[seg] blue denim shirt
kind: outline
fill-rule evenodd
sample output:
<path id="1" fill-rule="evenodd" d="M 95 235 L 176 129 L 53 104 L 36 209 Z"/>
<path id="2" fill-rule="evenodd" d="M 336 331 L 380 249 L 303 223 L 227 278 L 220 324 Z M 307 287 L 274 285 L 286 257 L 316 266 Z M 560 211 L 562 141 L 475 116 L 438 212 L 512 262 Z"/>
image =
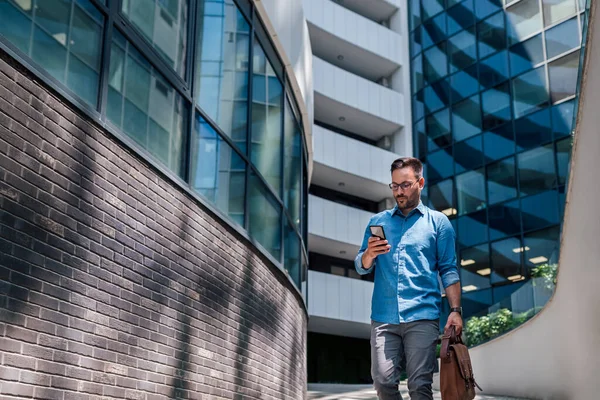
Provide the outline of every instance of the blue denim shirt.
<path id="1" fill-rule="evenodd" d="M 355 259 L 355 266 L 358 273 L 362 275 L 370 273 L 375 269 L 374 289 L 372 299 L 372 308 L 371 319 L 377 322 L 397 324 L 419 320 L 434 320 L 440 317 L 441 295 L 438 278 L 438 273 L 445 288 L 459 281 L 455 249 L 455 232 L 449 220 L 443 213 L 430 209 L 421 203 L 405 217 L 397 207 L 377 214 L 370 219 L 369 225 L 383 225 L 387 241 L 391 247 L 390 252 L 376 256 L 372 268 L 364 269 L 362 265 L 362 256 L 367 247 L 367 243 L 371 234 L 367 225 L 362 245 Z"/>

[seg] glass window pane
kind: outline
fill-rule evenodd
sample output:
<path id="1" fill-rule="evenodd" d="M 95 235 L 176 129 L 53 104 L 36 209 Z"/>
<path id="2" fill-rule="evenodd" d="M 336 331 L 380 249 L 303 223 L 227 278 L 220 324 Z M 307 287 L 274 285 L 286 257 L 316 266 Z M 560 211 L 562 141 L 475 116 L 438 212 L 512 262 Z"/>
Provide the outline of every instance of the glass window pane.
<path id="1" fill-rule="evenodd" d="M 451 7 L 448 5 L 450 7 L 447 11 L 447 21 L 448 35 L 451 35 L 459 31 L 467 28 L 471 26 L 475 23 L 475 14 L 473 4 L 473 0 L 468 0 L 460 3 L 455 6 Z"/>
<path id="2" fill-rule="evenodd" d="M 575 0 L 542 0 L 543 11 L 544 15 L 544 25 L 548 26 L 558 22 L 573 15 L 577 12 Z"/>
<path id="3" fill-rule="evenodd" d="M 198 23 L 196 39 L 195 92 L 198 106 L 245 152 L 247 137 L 248 80 L 250 43 L 249 34 L 250 29 L 249 25 L 233 2 L 215 2 L 203 1 L 198 9 L 197 17 Z"/>
<path id="4" fill-rule="evenodd" d="M 511 238 L 491 243 L 492 278 L 492 283 L 498 283 L 508 281 L 518 281 L 523 279 L 522 273 L 521 262 L 523 251 L 523 247 L 519 238 Z"/>
<path id="5" fill-rule="evenodd" d="M 488 241 L 487 216 L 486 210 L 482 210 L 468 215 L 462 216 L 458 218 L 458 242 L 461 247 L 470 247 Z"/>
<path id="6" fill-rule="evenodd" d="M 525 265 L 530 269 L 546 264 L 553 264 L 557 263 L 558 259 L 560 244 L 559 242 L 560 230 L 559 226 L 555 226 L 550 228 L 526 234 L 524 237 L 525 255 Z"/>
<path id="7" fill-rule="evenodd" d="M 449 109 L 445 109 L 426 118 L 426 125 L 428 140 L 428 151 L 430 152 L 447 146 L 451 144 Z"/>
<path id="8" fill-rule="evenodd" d="M 572 138 L 567 138 L 556 142 L 556 151 L 559 182 L 560 186 L 561 185 L 565 184 L 568 177 L 572 144 Z"/>
<path id="9" fill-rule="evenodd" d="M 575 95 L 579 68 L 580 51 L 576 51 L 548 64 L 551 95 L 551 100 L 553 103 L 568 97 Z"/>
<path id="10" fill-rule="evenodd" d="M 556 26 L 546 31 L 545 35 L 547 56 L 549 59 L 566 52 L 579 46 L 580 44 L 579 26 L 577 16 Z"/>
<path id="11" fill-rule="evenodd" d="M 420 1 L 418 0 L 411 0 L 410 3 L 410 12 L 411 16 L 410 20 L 411 24 L 411 29 L 415 29 L 421 22 L 420 13 Z"/>
<path id="12" fill-rule="evenodd" d="M 0 2 L 0 34 L 23 52 L 31 56 L 30 51 L 31 26 L 32 10 L 31 3 L 13 3 L 10 1 L 4 0 Z"/>
<path id="13" fill-rule="evenodd" d="M 538 193 L 545 190 L 553 188 L 557 183 L 554 161 L 553 145 L 551 144 L 519 154 L 518 159 L 520 182 L 520 191 L 522 196 Z"/>
<path id="14" fill-rule="evenodd" d="M 488 211 L 489 215 L 489 228 L 490 240 L 494 240 L 513 235 L 519 234 L 521 230 L 521 213 L 519 200 L 515 200 L 509 202 L 497 205 L 491 206 Z"/>
<path id="15" fill-rule="evenodd" d="M 442 40 L 446 37 L 446 13 L 442 13 L 435 17 L 436 18 L 431 19 L 423 24 L 423 32 L 425 32 L 424 39 L 426 38 L 428 39 L 423 41 L 423 47 L 426 48 L 433 44 L 437 43 Z"/>
<path id="16" fill-rule="evenodd" d="M 447 43 L 448 58 L 450 65 L 450 72 L 455 72 L 459 70 L 462 70 L 475 62 L 477 58 L 477 42 L 474 28 L 470 28 L 457 34 L 448 40 Z"/>
<path id="17" fill-rule="evenodd" d="M 224 213 L 230 217 L 240 225 L 244 227 L 244 201 L 246 165 L 242 158 L 237 154 L 201 116 L 197 114 L 194 122 L 194 130 L 191 140 L 190 183 L 192 189 L 204 196 L 218 207 Z"/>
<path id="18" fill-rule="evenodd" d="M 442 42 L 437 45 L 424 52 L 424 59 L 423 66 L 425 84 L 434 82 L 447 75 L 448 71 L 446 51 L 446 42 Z"/>
<path id="19" fill-rule="evenodd" d="M 425 120 L 421 120 L 414 124 L 414 128 L 416 132 L 417 142 L 417 149 L 418 153 L 415 157 L 422 158 L 427 154 L 428 138 L 426 135 L 425 126 Z"/>
<path id="20" fill-rule="evenodd" d="M 521 116 L 538 109 L 545 105 L 548 100 L 548 92 L 546 86 L 546 70 L 543 66 L 532 71 L 526 73 L 512 80 L 513 102 L 515 117 Z"/>
<path id="21" fill-rule="evenodd" d="M 429 203 L 430 207 L 445 214 L 446 216 L 451 217 L 457 213 L 457 211 L 454 205 L 453 196 L 453 192 L 454 184 L 452 179 L 449 179 L 429 186 Z"/>
<path id="22" fill-rule="evenodd" d="M 422 20 L 424 21 L 437 14 L 442 11 L 443 11 L 444 7 L 445 0 L 431 0 L 427 1 L 421 1 L 422 9 Z"/>
<path id="23" fill-rule="evenodd" d="M 186 130 L 185 125 L 187 109 L 183 98 L 116 29 L 113 33 L 113 40 L 111 48 L 111 63 L 109 71 L 109 93 L 111 101 L 107 115 L 110 121 L 166 165 L 178 175 L 182 174 L 183 137 Z"/>
<path id="24" fill-rule="evenodd" d="M 464 289 L 468 287 L 469 291 L 490 287 L 490 277 L 491 271 L 489 257 L 489 251 L 488 244 L 475 247 L 464 249 L 460 251 L 461 279 L 461 285 Z"/>
<path id="25" fill-rule="evenodd" d="M 419 121 L 422 117 L 423 118 L 425 112 L 424 109 L 424 90 L 417 92 L 415 96 L 413 96 L 412 113 L 413 111 L 413 120 Z"/>
<path id="26" fill-rule="evenodd" d="M 475 211 L 486 209 L 485 183 L 484 178 L 484 172 L 483 168 L 478 170 L 472 171 L 456 176 L 456 187 L 458 210 L 459 215 L 463 215 Z"/>
<path id="27" fill-rule="evenodd" d="M 459 173 L 471 170 L 473 170 L 482 166 L 483 162 L 482 135 L 478 135 L 478 136 L 459 142 L 454 145 L 455 173 Z"/>
<path id="28" fill-rule="evenodd" d="M 476 95 L 455 105 L 452 109 L 452 129 L 455 141 L 459 141 L 475 135 L 481 131 L 481 115 L 480 111 L 479 95 Z"/>
<path id="29" fill-rule="evenodd" d="M 475 0 L 476 10 L 476 14 L 478 19 L 482 19 L 495 12 L 502 9 L 502 5 L 501 0 Z"/>
<path id="30" fill-rule="evenodd" d="M 515 167 L 515 161 L 513 156 L 509 158 L 493 164 L 488 165 L 487 169 L 488 191 L 488 199 L 490 204 L 494 204 L 517 197 L 517 191 Z"/>
<path id="31" fill-rule="evenodd" d="M 572 135 L 573 122 L 574 116 L 574 108 L 575 102 L 572 100 L 552 107 L 552 120 L 553 132 L 556 137 L 568 136 Z"/>
<path id="32" fill-rule="evenodd" d="M 559 223 L 558 194 L 556 190 L 552 190 L 524 198 L 521 201 L 523 228 L 524 231 L 528 231 L 542 228 Z"/>
<path id="33" fill-rule="evenodd" d="M 424 84 L 423 79 L 422 60 L 422 56 L 419 54 L 412 62 L 412 89 L 414 93 L 422 89 Z"/>
<path id="34" fill-rule="evenodd" d="M 479 52 L 479 57 L 483 58 L 498 51 L 506 48 L 506 35 L 504 21 L 504 13 L 500 12 L 482 22 L 477 25 Z M 483 3 L 488 0 L 480 0 L 475 4 Z"/>
<path id="35" fill-rule="evenodd" d="M 551 123 L 550 108 L 545 109 L 522 118 L 515 121 L 515 135 L 518 147 L 518 151 L 532 148 L 549 142 L 552 140 L 551 129 Z"/>
<path id="36" fill-rule="evenodd" d="M 452 148 L 451 147 L 432 153 L 427 157 L 427 177 L 430 182 L 432 182 L 447 178 L 453 175 L 453 167 Z"/>
<path id="37" fill-rule="evenodd" d="M 482 93 L 482 105 L 483 119 L 482 121 L 483 129 L 488 130 L 505 123 L 511 120 L 510 99 L 510 87 L 508 81 Z"/>
<path id="38" fill-rule="evenodd" d="M 424 92 L 425 102 L 425 112 L 428 113 L 433 112 L 448 105 L 449 101 L 449 79 L 443 79 L 425 88 Z"/>
<path id="39" fill-rule="evenodd" d="M 284 269 L 298 288 L 300 285 L 300 241 L 296 232 L 288 222 L 285 225 L 285 239 L 284 262 Z"/>
<path id="40" fill-rule="evenodd" d="M 249 220 L 249 230 L 250 236 L 256 240 L 278 261 L 281 255 L 281 210 L 280 206 L 271 193 L 255 174 L 251 172 L 249 184 L 248 204 Z"/>
<path id="41" fill-rule="evenodd" d="M 479 81 L 477 73 L 478 69 L 478 65 L 476 63 L 475 65 L 468 67 L 463 70 L 458 72 L 450 77 L 451 87 L 451 94 L 452 102 L 455 103 L 476 93 L 479 89 Z"/>
<path id="42" fill-rule="evenodd" d="M 507 51 L 503 51 L 488 58 L 480 63 L 480 82 L 482 89 L 486 88 L 490 88 L 508 79 L 509 78 L 508 59 L 508 55 Z"/>
<path id="43" fill-rule="evenodd" d="M 417 29 L 410 34 L 411 53 L 411 57 L 413 57 L 418 54 L 422 51 L 422 41 L 421 36 L 422 38 L 421 30 Z"/>
<path id="44" fill-rule="evenodd" d="M 282 96 L 283 88 L 281 83 L 276 75 L 259 42 L 255 39 L 254 48 L 252 122 L 252 162 L 273 188 L 280 196 L 281 184 L 281 145 L 282 135 L 281 118 Z"/>
<path id="45" fill-rule="evenodd" d="M 507 23 L 509 26 L 509 35 L 511 43 L 516 43 L 521 41 L 525 38 L 541 30 L 542 28 L 542 17 L 539 5 L 538 0 L 523 0 L 506 9 L 507 17 L 508 18 Z"/>
<path id="46" fill-rule="evenodd" d="M 484 133 L 483 137 L 484 147 L 484 152 L 487 162 L 500 159 L 515 153 L 515 147 L 512 123 L 508 123 L 497 127 L 488 132 Z"/>
<path id="47" fill-rule="evenodd" d="M 185 72 L 187 36 L 189 0 L 171 0 L 167 1 L 149 1 L 144 2 L 136 1 L 123 1 L 121 12 L 138 30 L 159 53 L 168 64 L 183 77 Z M 201 17 L 204 11 L 201 4 L 199 13 Z M 215 7 L 207 7 L 207 9 L 215 10 Z"/>
<path id="48" fill-rule="evenodd" d="M 300 202 L 302 186 L 301 181 L 301 168 L 302 146 L 301 130 L 293 114 L 286 96 L 285 119 L 284 123 L 285 129 L 284 146 L 284 176 L 285 180 L 284 191 L 284 203 L 295 225 L 299 227 L 300 223 Z"/>
<path id="49" fill-rule="evenodd" d="M 516 44 L 510 47 L 510 62 L 511 76 L 515 76 L 533 68 L 535 66 L 544 61 L 544 57 L 542 35 L 540 34 L 521 43 Z"/>

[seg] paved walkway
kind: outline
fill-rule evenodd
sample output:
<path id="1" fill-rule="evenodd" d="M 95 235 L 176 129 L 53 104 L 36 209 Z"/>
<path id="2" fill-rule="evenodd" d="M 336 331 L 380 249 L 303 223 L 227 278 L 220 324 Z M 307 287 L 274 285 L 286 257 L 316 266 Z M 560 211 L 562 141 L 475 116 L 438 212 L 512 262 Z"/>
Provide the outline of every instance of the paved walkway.
<path id="1" fill-rule="evenodd" d="M 308 399 L 331 400 L 377 400 L 376 392 L 371 385 L 351 385 L 329 384 L 308 384 Z M 525 400 L 506 397 L 483 395 L 477 395 L 474 400 Z M 400 384 L 400 391 L 404 400 L 409 400 L 408 391 L 405 382 Z M 434 392 L 434 399 L 441 399 L 440 392 Z"/>

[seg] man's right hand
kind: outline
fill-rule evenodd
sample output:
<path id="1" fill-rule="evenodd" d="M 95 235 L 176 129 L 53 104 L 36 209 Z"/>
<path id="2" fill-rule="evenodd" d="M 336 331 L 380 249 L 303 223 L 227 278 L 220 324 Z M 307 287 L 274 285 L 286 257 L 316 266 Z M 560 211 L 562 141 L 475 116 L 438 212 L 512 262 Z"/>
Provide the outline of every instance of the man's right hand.
<path id="1" fill-rule="evenodd" d="M 363 268 L 367 269 L 371 268 L 374 260 L 378 255 L 388 253 L 391 248 L 387 240 L 383 240 L 375 236 L 371 236 L 368 240 L 368 246 L 364 253 L 362 257 L 362 264 Z"/>

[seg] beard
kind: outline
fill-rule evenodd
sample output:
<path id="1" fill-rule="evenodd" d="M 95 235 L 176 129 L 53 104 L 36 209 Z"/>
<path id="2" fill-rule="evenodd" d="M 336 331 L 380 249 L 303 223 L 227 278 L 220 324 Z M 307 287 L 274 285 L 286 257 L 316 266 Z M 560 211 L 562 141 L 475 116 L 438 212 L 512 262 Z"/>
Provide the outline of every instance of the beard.
<path id="1" fill-rule="evenodd" d="M 402 211 L 409 209 L 413 209 L 418 205 L 419 201 L 419 197 L 417 196 L 402 196 L 398 195 L 400 196 L 395 196 L 395 199 L 397 203 L 398 209 Z"/>

